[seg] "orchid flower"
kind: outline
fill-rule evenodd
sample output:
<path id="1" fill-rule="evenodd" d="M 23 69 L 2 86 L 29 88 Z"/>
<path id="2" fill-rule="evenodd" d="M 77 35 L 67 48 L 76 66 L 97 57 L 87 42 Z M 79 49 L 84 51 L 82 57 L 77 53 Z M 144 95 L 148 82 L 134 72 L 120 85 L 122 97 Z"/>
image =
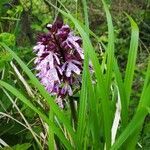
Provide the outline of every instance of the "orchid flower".
<path id="1" fill-rule="evenodd" d="M 84 55 L 83 50 L 81 46 L 82 45 L 82 41 L 80 37 L 79 36 L 75 36 L 73 32 L 68 25 L 65 25 L 62 20 L 57 19 L 53 24 L 48 24 L 47 26 L 48 32 L 39 36 L 37 42 L 36 47 L 35 45 L 33 49 L 36 54 L 35 65 L 36 65 L 35 69 L 37 70 L 37 76 L 45 87 L 45 88 L 51 95 L 55 95 L 57 96 L 56 103 L 62 108 L 64 107 L 63 103 L 63 99 L 67 96 L 72 96 L 75 83 L 79 83 L 79 78 L 81 78 L 81 74 L 83 67 L 83 63 Z"/>

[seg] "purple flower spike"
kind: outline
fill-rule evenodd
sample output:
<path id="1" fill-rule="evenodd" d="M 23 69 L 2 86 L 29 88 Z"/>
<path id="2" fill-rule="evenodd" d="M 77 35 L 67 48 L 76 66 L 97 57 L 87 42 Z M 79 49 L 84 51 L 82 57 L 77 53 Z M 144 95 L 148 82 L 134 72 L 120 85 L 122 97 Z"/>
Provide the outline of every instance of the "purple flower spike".
<path id="1" fill-rule="evenodd" d="M 48 33 L 40 35 L 38 38 L 37 44 L 35 45 L 33 49 L 36 54 L 36 58 L 34 62 L 36 64 L 37 76 L 45 87 L 48 92 L 52 95 L 57 95 L 56 102 L 61 108 L 64 108 L 63 101 L 63 99 L 67 96 L 72 96 L 73 94 L 74 85 L 79 82 L 79 78 L 81 78 L 81 74 L 83 67 L 82 68 L 84 56 L 83 49 L 81 48 L 82 42 L 81 38 L 77 36 L 75 36 L 68 25 L 64 25 L 62 21 L 58 18 L 53 24 L 49 24 L 47 25 Z"/>

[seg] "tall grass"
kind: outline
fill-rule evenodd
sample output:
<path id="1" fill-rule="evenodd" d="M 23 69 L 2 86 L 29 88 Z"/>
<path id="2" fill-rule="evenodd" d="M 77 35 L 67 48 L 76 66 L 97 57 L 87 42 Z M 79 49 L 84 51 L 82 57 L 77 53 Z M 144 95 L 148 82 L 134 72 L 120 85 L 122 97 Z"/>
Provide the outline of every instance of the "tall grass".
<path id="1" fill-rule="evenodd" d="M 126 149 L 134 149 L 137 143 L 137 137 L 139 134 L 145 118 L 150 108 L 150 97 L 149 93 L 150 89 L 150 60 L 148 66 L 144 84 L 138 106 L 133 118 L 129 119 L 128 113 L 129 109 L 129 102 L 131 98 L 132 87 L 134 74 L 134 70 L 136 63 L 138 45 L 139 31 L 138 27 L 134 20 L 129 16 L 127 15 L 131 24 L 131 39 L 128 58 L 124 80 L 120 71 L 119 66 L 114 54 L 115 46 L 114 42 L 115 40 L 112 19 L 108 8 L 104 0 L 102 0 L 107 21 L 108 27 L 108 42 L 107 46 L 103 45 L 105 50 L 105 54 L 106 58 L 104 62 L 106 65 L 106 72 L 104 75 L 102 63 L 100 64 L 95 50 L 89 37 L 94 35 L 96 39 L 100 39 L 95 34 L 91 32 L 89 28 L 88 15 L 86 0 L 83 0 L 85 22 L 85 26 L 78 20 L 65 8 L 66 12 L 56 7 L 47 1 L 51 5 L 57 9 L 61 13 L 72 21 L 81 36 L 83 41 L 84 57 L 84 64 L 82 78 L 82 85 L 80 93 L 80 99 L 77 105 L 77 128 L 75 128 L 66 115 L 65 110 L 61 110 L 55 103 L 52 97 L 47 92 L 24 62 L 4 43 L 0 43 L 0 45 L 10 52 L 15 61 L 19 64 L 21 68 L 31 80 L 34 87 L 38 89 L 39 93 L 46 101 L 50 107 L 49 113 L 47 114 L 42 110 L 38 108 L 25 96 L 17 89 L 4 81 L 0 81 L 1 88 L 4 88 L 15 96 L 39 115 L 42 120 L 49 126 L 48 135 L 49 135 L 48 140 L 49 149 L 55 149 L 58 145 L 67 150 L 74 149 L 108 149 L 115 150 L 124 148 L 126 142 Z M 93 84 L 91 75 L 89 71 L 89 60 L 91 60 L 93 66 L 96 82 Z M 118 123 L 113 126 L 115 117 L 118 119 Z M 118 138 L 112 140 L 112 134 L 116 134 L 113 136 Z M 121 103 L 121 106 L 116 107 L 116 103 Z M 57 143 L 56 136 L 61 142 Z M 122 127 L 121 133 L 117 131 Z M 112 88 L 114 84 L 116 88 Z M 116 108 L 115 112 L 112 108 Z M 119 115 L 121 119 L 117 118 Z M 118 95 L 115 97 L 112 95 Z"/>

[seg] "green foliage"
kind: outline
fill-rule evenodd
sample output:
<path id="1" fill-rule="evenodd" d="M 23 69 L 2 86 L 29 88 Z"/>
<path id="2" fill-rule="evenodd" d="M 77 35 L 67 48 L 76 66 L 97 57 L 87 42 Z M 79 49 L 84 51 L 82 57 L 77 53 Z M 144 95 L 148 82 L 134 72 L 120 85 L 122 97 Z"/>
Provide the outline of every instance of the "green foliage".
<path id="1" fill-rule="evenodd" d="M 7 62 L 11 61 L 12 59 L 12 57 L 9 52 L 5 51 L 0 51 L 0 69 L 4 68 Z"/>
<path id="2" fill-rule="evenodd" d="M 7 109 L 11 106 L 11 102 L 7 101 L 7 96 L 3 94 L 1 90 L 0 91 L 1 91 L 0 95 L 1 99 L 0 104 L 1 108 L 0 106 L 0 112 L 5 112 L 7 110 L 9 110 Z"/>
<path id="3" fill-rule="evenodd" d="M 0 34 L 0 42 L 6 43 L 7 45 L 11 47 L 15 46 L 15 44 L 16 40 L 14 35 L 9 33 L 4 32 Z M 9 52 L 6 51 L 1 48 L 3 47 L 0 47 L 0 69 L 4 68 L 7 62 L 11 61 L 12 59 L 12 57 Z"/>
<path id="4" fill-rule="evenodd" d="M 10 148 L 11 147 L 5 147 L 2 149 L 0 150 L 28 150 L 31 146 L 31 144 L 29 143 L 25 143 L 23 144 L 18 144 Z"/>
<path id="5" fill-rule="evenodd" d="M 85 0 L 80 1 L 57 1 L 57 6 L 54 1 L 51 2 L 47 0 L 42 1 L 40 0 L 20 0 L 20 4 L 13 4 L 14 7 L 5 11 L 8 16 L 5 16 L 4 11 L 0 13 L 3 15 L 1 25 L 1 31 L 6 31 L 0 34 L 0 73 L 1 77 L 0 82 L 0 106 L 0 139 L 4 140 L 10 147 L 5 147 L 5 143 L 1 142 L 2 150 L 8 149 L 12 150 L 41 149 L 93 149 L 105 149 L 110 150 L 125 149 L 139 149 L 139 143 L 145 149 L 149 148 L 150 127 L 149 122 L 150 102 L 150 61 L 148 62 L 147 52 L 144 56 L 145 60 L 142 64 L 143 72 L 139 69 L 136 62 L 139 58 L 138 49 L 140 38 L 138 24 L 128 15 L 124 16 L 125 25 L 118 21 L 119 27 L 114 22 L 108 8 L 113 2 L 109 0 L 107 1 L 102 0 L 103 7 L 106 15 L 106 19 L 107 23 L 102 23 L 100 31 L 95 34 L 90 29 L 92 26 L 92 20 L 89 15 L 90 11 L 95 11 L 91 4 L 102 5 L 96 0 L 89 2 Z M 31 51 L 32 47 L 26 39 L 28 35 L 29 41 L 33 35 L 44 30 L 44 26 L 57 16 L 57 13 L 63 15 L 65 21 L 75 28 L 76 32 L 81 35 L 83 43 L 84 55 L 84 62 L 82 76 L 82 81 L 81 90 L 76 93 L 73 97 L 68 97 L 66 104 L 66 109 L 60 109 L 54 101 L 54 97 L 49 94 L 41 84 L 34 74 Z M 89 70 L 89 61 L 92 63 L 94 74 L 92 77 Z M 135 83 L 136 77 L 140 77 L 142 73 L 142 83 Z M 12 65 L 10 66 L 12 60 L 21 76 L 16 72 Z M 7 23 L 9 27 L 7 31 L 4 27 L 4 23 Z M 136 85 L 140 86 L 138 90 L 134 87 Z M 136 102 L 134 96 L 139 97 Z M 148 18 L 147 12 L 144 17 Z M 124 60 L 122 63 L 120 57 Z M 0 5 L 1 8 L 4 1 Z M 134 109 L 130 106 L 134 105 Z M 28 33 L 25 36 L 24 32 Z M 144 45 L 148 50 L 147 45 Z M 119 28 L 122 25 L 122 29 Z"/>
<path id="6" fill-rule="evenodd" d="M 6 12 L 6 8 L 4 7 L 3 7 L 5 3 L 9 2 L 9 0 L 1 0 L 0 3 L 0 9 L 1 7 L 0 11 L 0 15 L 1 17 L 3 13 Z"/>
<path id="7" fill-rule="evenodd" d="M 16 40 L 14 34 L 11 34 L 9 33 L 4 32 L 0 34 L 0 42 L 6 43 L 7 45 L 11 47 L 15 46 L 15 44 Z"/>

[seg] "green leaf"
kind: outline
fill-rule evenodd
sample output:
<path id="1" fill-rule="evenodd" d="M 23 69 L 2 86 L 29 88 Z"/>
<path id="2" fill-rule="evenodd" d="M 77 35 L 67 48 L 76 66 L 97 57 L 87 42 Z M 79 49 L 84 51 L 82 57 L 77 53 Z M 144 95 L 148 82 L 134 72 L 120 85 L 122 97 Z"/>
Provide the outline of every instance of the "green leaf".
<path id="1" fill-rule="evenodd" d="M 137 111 L 142 109 L 143 108 L 144 108 L 148 111 L 147 107 L 148 109 L 150 106 L 150 102 L 149 104 L 150 98 L 147 88 L 148 89 L 150 85 L 150 60 L 149 58 L 149 63 L 147 69 L 146 75 L 144 83 L 144 85 L 141 96 L 140 101 L 138 106 Z M 127 147 L 129 149 L 133 149 L 136 145 L 138 139 L 138 135 L 140 132 L 142 128 L 142 125 L 144 121 L 145 116 L 144 118 L 143 116 L 143 122 L 141 124 L 130 137 L 127 142 L 128 142 Z"/>
<path id="2" fill-rule="evenodd" d="M 79 111 L 78 115 L 79 113 L 78 120 L 77 135 L 78 150 L 79 149 L 81 149 L 83 145 L 82 145 L 84 141 L 85 126 L 86 118 L 87 102 L 87 84 L 88 80 L 87 80 L 88 78 L 87 77 L 88 69 L 87 71 L 88 61 L 88 57 L 86 52 L 84 55 L 85 56 L 84 65 L 82 79 L 82 84 L 80 98 L 80 102 Z"/>
<path id="3" fill-rule="evenodd" d="M 124 84 L 127 100 L 127 105 L 129 105 L 129 101 L 131 93 L 131 91 L 133 80 L 134 73 L 136 61 L 137 56 L 138 44 L 139 34 L 139 30 L 137 25 L 133 19 L 128 15 L 126 14 L 130 21 L 131 25 L 131 36 L 130 47 L 128 56 L 128 60 L 125 74 Z"/>
<path id="4" fill-rule="evenodd" d="M 50 150 L 55 150 L 55 145 L 54 134 L 53 130 L 49 127 L 49 132 L 48 145 Z M 53 124 L 54 122 L 54 115 L 52 110 L 50 110 L 49 113 L 49 119 Z"/>
<path id="5" fill-rule="evenodd" d="M 108 31 L 108 46 L 106 50 L 107 56 L 107 65 L 106 80 L 107 88 L 108 92 L 110 90 L 110 86 L 111 82 L 113 69 L 114 61 L 114 39 L 115 41 L 114 34 L 114 29 L 113 27 L 111 15 L 107 6 L 104 0 L 102 0 L 104 7 L 104 11 L 105 9 L 107 19 Z"/>

